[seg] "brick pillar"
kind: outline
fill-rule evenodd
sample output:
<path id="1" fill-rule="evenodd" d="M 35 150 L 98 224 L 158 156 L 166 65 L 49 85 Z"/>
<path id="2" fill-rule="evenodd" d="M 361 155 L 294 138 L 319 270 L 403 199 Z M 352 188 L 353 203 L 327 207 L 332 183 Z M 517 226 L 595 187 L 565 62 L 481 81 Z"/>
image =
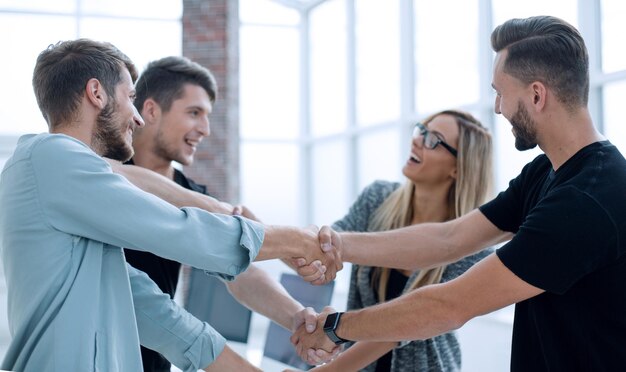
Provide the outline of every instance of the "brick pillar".
<path id="1" fill-rule="evenodd" d="M 207 185 L 209 193 L 219 199 L 233 203 L 238 202 L 239 194 L 239 123 L 238 112 L 239 102 L 238 81 L 239 47 L 238 0 L 183 0 L 183 55 L 209 69 L 215 76 L 218 86 L 218 98 L 214 105 L 210 119 L 211 135 L 203 141 L 197 150 L 194 164 L 184 170 L 187 175 L 199 183 Z"/>

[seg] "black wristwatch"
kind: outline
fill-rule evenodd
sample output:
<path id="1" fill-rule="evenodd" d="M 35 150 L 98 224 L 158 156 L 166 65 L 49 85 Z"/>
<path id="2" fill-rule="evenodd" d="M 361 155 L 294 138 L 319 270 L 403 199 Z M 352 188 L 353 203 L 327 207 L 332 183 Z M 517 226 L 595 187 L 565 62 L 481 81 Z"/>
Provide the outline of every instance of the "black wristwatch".
<path id="1" fill-rule="evenodd" d="M 332 341 L 337 345 L 339 345 L 349 341 L 340 337 L 336 335 L 336 330 L 339 324 L 340 318 L 343 313 L 341 312 L 334 312 L 336 313 L 329 314 L 326 319 L 323 329 L 325 333 L 330 339 Z"/>

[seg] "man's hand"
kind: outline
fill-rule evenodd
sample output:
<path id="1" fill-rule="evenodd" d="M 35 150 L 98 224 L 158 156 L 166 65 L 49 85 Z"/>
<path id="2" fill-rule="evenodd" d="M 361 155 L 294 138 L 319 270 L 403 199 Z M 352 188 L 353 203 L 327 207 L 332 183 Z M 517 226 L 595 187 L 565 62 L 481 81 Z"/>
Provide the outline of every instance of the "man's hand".
<path id="1" fill-rule="evenodd" d="M 307 265 L 305 258 L 298 258 L 296 259 L 287 259 L 282 261 L 286 264 L 292 269 L 307 282 L 317 285 L 325 284 L 325 277 L 326 267 L 318 260 L 316 260 Z"/>
<path id="2" fill-rule="evenodd" d="M 318 232 L 318 239 L 321 250 L 332 262 L 335 262 L 334 270 L 331 269 L 327 274 L 327 268 L 324 264 L 321 268 L 314 262 L 306 266 L 306 260 L 302 259 L 293 260 L 294 268 L 301 277 L 306 281 L 312 284 L 317 285 L 325 284 L 333 280 L 336 276 L 336 272 L 341 270 L 343 266 L 341 250 L 337 248 L 341 245 L 340 235 L 328 226 L 323 226 Z M 318 227 L 312 226 L 308 228 L 314 232 Z M 319 276 L 319 272 L 321 272 L 324 276 Z"/>
<path id="3" fill-rule="evenodd" d="M 261 222 L 259 218 L 251 211 L 245 206 L 243 205 L 237 205 L 235 206 L 234 206 L 232 211 L 231 214 L 235 216 L 236 215 L 240 216 L 259 222 Z"/>
<path id="4" fill-rule="evenodd" d="M 319 242 L 322 250 L 326 252 L 334 249 L 339 252 L 343 251 L 343 244 L 340 235 L 329 226 L 325 225 L 319 229 L 318 236 Z"/>
<path id="5" fill-rule="evenodd" d="M 315 285 L 320 285 L 325 284 L 335 279 L 336 273 L 343 268 L 343 264 L 340 251 L 335 248 L 331 242 L 330 234 L 327 230 L 333 231 L 328 226 L 324 231 L 324 235 L 320 236 L 322 230 L 318 230 L 317 226 L 311 225 L 306 229 L 310 232 L 316 234 L 315 240 L 317 248 L 313 250 L 314 256 L 321 255 L 319 260 L 325 268 L 325 270 L 321 269 L 319 270 L 323 272 L 323 277 L 315 278 L 315 268 L 310 265 L 298 267 L 297 272 L 303 279 Z M 324 240 L 320 240 L 322 236 Z"/>
<path id="6" fill-rule="evenodd" d="M 287 226 L 281 226 L 269 225 L 265 227 L 265 235 L 262 246 L 255 260 L 260 261 L 270 259 L 278 258 L 290 260 L 296 260 L 309 266 L 308 269 L 303 269 L 305 279 L 312 280 L 314 284 L 324 284 L 334 280 L 336 276 L 336 272 L 342 269 L 343 265 L 340 252 L 335 249 L 332 245 L 325 245 L 322 250 L 318 234 L 318 229 L 315 225 L 308 228 L 299 228 Z M 318 260 L 322 265 L 313 263 Z M 325 271 L 320 267 L 325 265 Z M 323 273 L 323 278 L 318 276 Z"/>
<path id="7" fill-rule="evenodd" d="M 335 310 L 327 306 L 318 316 L 315 330 L 310 334 L 303 325 L 290 337 L 291 342 L 295 345 L 297 354 L 304 360 L 312 364 L 316 364 L 309 356 L 309 350 L 316 350 L 320 349 L 331 354 L 335 354 L 339 352 L 339 348 L 327 337 L 323 330 L 323 326 L 326 320 L 326 317 Z"/>
<path id="8" fill-rule="evenodd" d="M 313 333 L 317 327 L 318 315 L 310 306 L 298 312 L 294 315 L 292 331 L 295 333 L 301 327 L 305 329 L 308 334 Z M 306 350 L 307 357 L 304 361 L 311 365 L 316 365 L 329 362 L 339 354 L 343 348 L 340 346 L 336 346 L 330 353 L 322 349 L 313 350 L 315 349 Z"/>

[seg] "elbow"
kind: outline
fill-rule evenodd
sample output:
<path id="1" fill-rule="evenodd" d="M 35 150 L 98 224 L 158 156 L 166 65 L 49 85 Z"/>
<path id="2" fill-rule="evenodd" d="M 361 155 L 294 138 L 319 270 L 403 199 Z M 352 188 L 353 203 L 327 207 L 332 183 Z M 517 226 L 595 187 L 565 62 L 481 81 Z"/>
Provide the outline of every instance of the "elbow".
<path id="1" fill-rule="evenodd" d="M 443 262 L 440 264 L 449 264 L 457 261 L 465 256 L 464 252 L 464 248 L 465 244 L 457 239 L 457 235 L 459 235 L 455 233 L 455 225 L 453 221 L 446 223 L 447 227 L 443 235 L 445 251 L 443 255 Z"/>

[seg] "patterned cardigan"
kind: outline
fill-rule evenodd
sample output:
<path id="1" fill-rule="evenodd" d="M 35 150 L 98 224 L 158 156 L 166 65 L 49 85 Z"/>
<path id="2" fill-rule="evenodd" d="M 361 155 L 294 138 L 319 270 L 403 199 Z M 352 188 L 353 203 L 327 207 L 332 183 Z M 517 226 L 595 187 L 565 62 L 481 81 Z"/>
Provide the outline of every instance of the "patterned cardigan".
<path id="1" fill-rule="evenodd" d="M 449 332 L 430 339 L 411 341 L 395 348 L 392 355 L 391 368 L 392 372 L 418 371 L 422 372 L 452 372 L 461 370 L 461 356 L 460 345 L 454 332 Z M 339 231 L 352 231 L 361 232 L 368 231 L 368 225 L 373 213 L 393 191 L 400 187 L 399 183 L 377 181 L 364 189 L 345 217 L 333 224 L 333 228 Z M 373 267 L 363 266 L 359 272 L 359 265 L 353 265 L 347 307 L 349 309 L 359 309 L 377 304 L 376 296 L 370 285 L 370 274 Z M 486 249 L 480 252 L 448 265 L 444 271 L 441 282 L 452 280 L 463 273 L 475 263 L 494 251 L 490 249 Z M 361 370 L 365 372 L 375 372 L 376 362 Z M 405 288 L 404 293 L 419 273 L 415 272 L 409 279 Z"/>

